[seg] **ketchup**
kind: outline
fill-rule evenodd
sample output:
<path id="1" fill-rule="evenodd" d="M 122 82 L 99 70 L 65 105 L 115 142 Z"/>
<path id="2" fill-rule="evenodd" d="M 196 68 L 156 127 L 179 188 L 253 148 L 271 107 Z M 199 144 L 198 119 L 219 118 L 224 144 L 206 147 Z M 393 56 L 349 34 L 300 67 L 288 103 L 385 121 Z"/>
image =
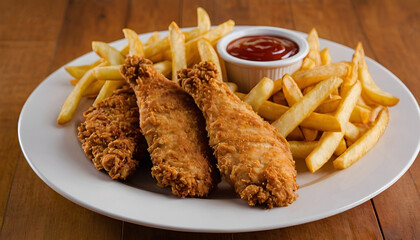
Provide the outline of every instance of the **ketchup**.
<path id="1" fill-rule="evenodd" d="M 229 43 L 226 50 L 231 55 L 238 58 L 246 60 L 259 61 L 272 61 L 285 59 L 290 57 L 294 55 L 298 52 L 299 48 L 297 44 L 293 41 L 289 39 L 280 36 L 268 35 L 255 35 L 251 36 L 247 36 L 236 39 Z"/>

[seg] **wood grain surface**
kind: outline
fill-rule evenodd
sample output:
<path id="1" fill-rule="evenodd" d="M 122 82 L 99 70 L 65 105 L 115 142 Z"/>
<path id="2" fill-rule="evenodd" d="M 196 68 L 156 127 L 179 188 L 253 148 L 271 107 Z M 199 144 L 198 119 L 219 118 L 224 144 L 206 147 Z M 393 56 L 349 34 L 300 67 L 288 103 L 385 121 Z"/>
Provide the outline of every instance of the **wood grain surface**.
<path id="1" fill-rule="evenodd" d="M 399 77 L 419 101 L 420 97 L 420 81 L 418 71 L 420 60 L 420 0 L 316 0 L 229 0 L 202 1 L 186 0 L 122 0 L 92 1 L 70 0 L 19 0 L 1 0 L 0 5 L 0 78 L 0 211 L 1 239 L 415 239 L 420 238 L 420 199 L 419 195 L 420 175 L 419 156 L 406 174 L 391 187 L 371 200 L 359 206 L 337 215 L 307 224 L 261 232 L 216 234 L 177 232 L 140 226 L 110 218 L 93 212 L 71 202 L 49 188 L 31 169 L 21 151 L 17 135 L 17 124 L 20 111 L 27 97 L 44 78 L 67 62 L 91 50 L 91 41 L 96 40 L 108 42 L 123 38 L 121 28 L 128 27 L 142 33 L 158 30 L 166 30 L 171 21 L 176 21 L 180 27 L 191 27 L 196 25 L 196 6 L 204 7 L 210 15 L 213 24 L 218 24 L 228 19 L 234 19 L 237 25 L 269 25 L 307 32 L 315 26 L 320 36 L 353 48 L 359 40 L 364 44 L 366 55 L 377 61 Z"/>

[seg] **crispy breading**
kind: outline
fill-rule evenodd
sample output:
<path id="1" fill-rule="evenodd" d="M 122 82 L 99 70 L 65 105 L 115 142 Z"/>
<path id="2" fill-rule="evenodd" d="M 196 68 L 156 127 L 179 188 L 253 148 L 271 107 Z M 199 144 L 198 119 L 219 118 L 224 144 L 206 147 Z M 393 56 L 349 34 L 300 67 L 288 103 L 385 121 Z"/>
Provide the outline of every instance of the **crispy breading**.
<path id="1" fill-rule="evenodd" d="M 169 80 L 155 70 L 151 61 L 134 56 L 126 58 L 126 63 L 122 66 L 121 71 L 126 80 L 134 90 L 137 97 L 137 101 L 140 111 L 140 126 L 149 146 L 148 150 L 153 163 L 152 174 L 157 181 L 159 186 L 163 187 L 170 186 L 174 195 L 181 197 L 203 197 L 208 195 L 216 186 L 220 179 L 219 175 L 211 149 L 208 144 L 208 140 L 203 117 L 200 111 L 196 106 L 192 98 L 179 87 L 176 83 Z"/>
<path id="2" fill-rule="evenodd" d="M 217 81 L 217 71 L 215 65 L 209 62 L 202 62 L 191 69 L 184 69 L 178 72 L 179 82 L 185 91 L 191 95 L 202 112 L 206 120 L 206 126 L 210 139 L 210 143 L 218 160 L 218 167 L 223 178 L 232 185 L 241 198 L 247 201 L 249 205 L 261 205 L 271 208 L 277 206 L 286 206 L 295 201 L 298 195 L 294 192 L 299 188 L 295 180 L 296 174 L 295 165 L 287 141 L 280 135 L 276 129 L 254 112 L 250 106 L 239 99 L 236 95 L 231 92 L 225 83 Z"/>
<path id="3" fill-rule="evenodd" d="M 113 179 L 125 179 L 134 172 L 139 160 L 147 156 L 147 145 L 143 136 L 141 135 L 138 121 L 139 117 L 139 113 L 134 93 L 131 88 L 127 85 L 121 89 L 114 91 L 113 95 L 103 100 L 95 107 L 89 108 L 84 114 L 85 120 L 78 128 L 78 137 L 82 144 L 86 156 L 91 159 L 97 169 L 100 170 L 105 169 Z"/>

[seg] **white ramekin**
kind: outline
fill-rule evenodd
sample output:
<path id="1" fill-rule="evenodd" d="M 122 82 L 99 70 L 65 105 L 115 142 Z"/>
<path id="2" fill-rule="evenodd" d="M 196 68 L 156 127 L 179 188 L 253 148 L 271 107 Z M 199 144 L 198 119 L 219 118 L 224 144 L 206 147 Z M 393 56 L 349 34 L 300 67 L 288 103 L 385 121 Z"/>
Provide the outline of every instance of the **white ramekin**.
<path id="1" fill-rule="evenodd" d="M 305 38 L 304 38 L 297 33 L 286 29 L 271 27 L 262 27 L 250 27 L 246 29 L 235 31 L 227 35 L 218 41 L 217 48 L 220 57 L 224 59 L 227 73 L 229 81 L 235 82 L 238 86 L 238 90 L 242 92 L 249 92 L 263 77 L 267 77 L 273 80 L 277 80 L 287 73 L 291 74 L 301 66 L 302 60 L 307 54 L 309 50 L 309 46 Z M 226 49 L 228 44 L 234 40 L 246 36 L 251 36 L 253 35 L 272 35 L 285 37 L 295 42 L 299 48 L 298 52 L 293 56 L 287 59 L 272 61 L 253 61 L 241 59 L 233 56 L 228 53 Z"/>

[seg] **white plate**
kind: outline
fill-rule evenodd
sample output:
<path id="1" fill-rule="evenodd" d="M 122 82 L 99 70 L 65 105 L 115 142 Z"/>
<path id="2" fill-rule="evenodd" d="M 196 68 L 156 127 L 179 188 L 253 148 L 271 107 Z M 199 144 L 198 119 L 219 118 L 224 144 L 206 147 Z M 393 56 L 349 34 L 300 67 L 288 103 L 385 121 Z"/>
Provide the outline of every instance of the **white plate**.
<path id="1" fill-rule="evenodd" d="M 363 203 L 385 190 L 401 177 L 412 164 L 419 151 L 420 133 L 420 111 L 416 100 L 404 84 L 392 73 L 376 62 L 368 58 L 367 63 L 373 77 L 381 88 L 399 97 L 400 101 L 397 106 L 390 108 L 390 123 L 383 136 L 375 147 L 360 160 L 348 169 L 340 171 L 335 171 L 330 163 L 314 174 L 309 173 L 301 160 L 297 162 L 298 175 L 297 180 L 300 185 L 298 200 L 287 207 L 268 210 L 249 207 L 245 201 L 239 199 L 226 184 L 221 183 L 218 190 L 208 199 L 179 199 L 171 194 L 169 190 L 157 187 L 151 177 L 149 167 L 142 166 L 135 177 L 126 183 L 111 180 L 107 174 L 96 170 L 91 162 L 86 158 L 76 137 L 76 127 L 82 119 L 82 113 L 92 103 L 83 99 L 73 121 L 64 126 L 57 126 L 56 118 L 65 99 L 73 88 L 69 83 L 70 77 L 63 68 L 58 69 L 40 84 L 29 97 L 21 112 L 18 127 L 19 140 L 23 152 L 29 164 L 41 179 L 53 189 L 68 199 L 86 208 L 113 218 L 147 226 L 173 230 L 197 232 L 241 232 L 274 229 L 300 224 L 324 218 L 344 211 Z M 321 47 L 328 47 L 334 61 L 346 60 L 350 61 L 353 53 L 352 49 L 333 42 L 320 39 Z M 67 65 L 79 65 L 93 62 L 98 57 L 91 52 L 73 61 Z M 120 40 L 111 44 L 120 49 L 126 44 L 125 40 Z M 142 34 L 140 38 L 144 41 L 152 34 Z M 234 30 L 243 29 L 244 25 Z"/>

